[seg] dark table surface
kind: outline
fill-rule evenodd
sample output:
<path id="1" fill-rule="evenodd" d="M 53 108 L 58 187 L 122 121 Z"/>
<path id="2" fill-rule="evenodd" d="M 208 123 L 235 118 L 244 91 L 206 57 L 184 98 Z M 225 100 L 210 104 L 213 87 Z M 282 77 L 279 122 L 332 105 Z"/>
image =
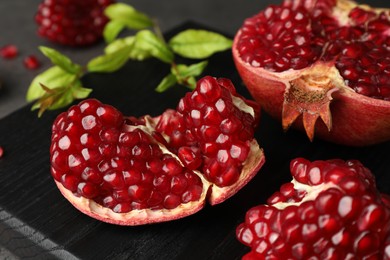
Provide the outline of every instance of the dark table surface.
<path id="1" fill-rule="evenodd" d="M 39 52 L 37 47 L 43 45 L 54 47 L 81 64 L 102 52 L 104 45 L 100 44 L 86 49 L 71 49 L 53 45 L 37 36 L 33 17 L 40 0 L 0 0 L 0 46 L 11 43 L 17 45 L 20 51 L 19 57 L 10 61 L 0 60 L 0 78 L 4 86 L 0 91 L 0 144 L 7 150 L 0 162 L 0 243 L 18 257 L 41 259 L 56 257 L 64 259 L 80 258 L 85 259 L 237 259 L 248 250 L 235 239 L 234 228 L 241 222 L 246 211 L 252 206 L 261 203 L 283 182 L 289 181 L 288 165 L 291 159 L 302 156 L 312 160 L 334 158 L 359 159 L 376 174 L 379 190 L 390 193 L 389 143 L 361 148 L 346 147 L 316 140 L 311 144 L 303 134 L 293 131 L 284 134 L 278 122 L 263 114 L 261 126 L 256 135 L 267 156 L 267 163 L 255 179 L 235 196 L 223 204 L 213 207 L 208 206 L 197 214 L 178 221 L 148 226 L 134 227 L 120 227 L 98 222 L 78 212 L 60 195 L 49 174 L 48 148 L 50 143 L 50 126 L 58 111 L 46 113 L 40 120 L 31 111 L 24 98 L 28 86 L 33 77 L 50 65 Z M 110 75 L 90 74 L 83 79 L 86 86 L 94 86 L 93 96 L 116 106 L 126 114 L 141 115 L 147 113 L 156 115 L 169 107 L 174 107 L 178 99 L 184 94 L 184 90 L 175 89 L 165 94 L 156 94 L 153 90 L 159 80 L 169 69 L 157 61 L 148 61 L 140 64 L 131 62 L 118 72 Z M 142 0 L 125 1 L 138 9 L 159 19 L 163 31 L 168 32 L 199 25 L 208 27 L 224 33 L 232 37 L 245 18 L 256 13 L 270 3 L 279 3 L 280 1 L 205 0 L 189 1 L 172 0 L 168 1 Z M 248 95 L 237 74 L 228 51 L 213 56 L 206 73 L 214 76 L 231 78 L 242 94 Z M 27 71 L 22 64 L 22 58 L 30 54 L 36 54 L 44 63 L 38 71 Z M 390 7 L 387 0 L 371 0 L 369 4 Z M 106 85 L 111 85 L 114 95 L 107 96 Z M 0 250 L 0 259 L 11 257 Z M 132 85 L 131 93 L 126 87 L 130 81 Z M 154 100 L 151 108 L 145 100 Z"/>

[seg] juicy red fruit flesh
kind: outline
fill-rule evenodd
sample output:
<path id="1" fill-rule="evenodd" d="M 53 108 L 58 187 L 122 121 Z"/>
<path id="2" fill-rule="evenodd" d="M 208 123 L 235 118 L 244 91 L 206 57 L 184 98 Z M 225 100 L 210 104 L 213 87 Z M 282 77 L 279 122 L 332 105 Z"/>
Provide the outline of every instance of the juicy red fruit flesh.
<path id="1" fill-rule="evenodd" d="M 310 162 L 301 158 L 292 161 L 290 167 L 294 182 L 282 185 L 279 191 L 275 193 L 268 199 L 267 204 L 254 207 L 247 212 L 245 220 L 237 229 L 237 236 L 240 241 L 252 249 L 243 259 L 390 259 L 390 211 L 387 196 L 382 197 L 375 187 L 375 180 L 370 171 L 357 161 L 347 161 L 335 160 Z"/>
<path id="2" fill-rule="evenodd" d="M 197 88 L 192 92 L 187 94 L 180 102 L 177 110 L 168 110 L 160 116 L 153 118 L 146 116 L 139 118 L 125 117 L 113 107 L 92 99 L 84 101 L 58 116 L 53 125 L 51 151 L 51 171 L 56 183 L 65 197 L 82 212 L 107 222 L 126 225 L 133 225 L 158 222 L 179 218 L 193 213 L 202 208 L 206 198 L 212 205 L 222 202 L 232 195 L 256 174 L 263 162 L 263 157 L 253 154 L 262 153 L 253 136 L 258 117 L 258 106 L 238 95 L 230 81 L 222 79 L 218 80 L 212 77 L 206 77 L 198 81 Z M 216 103 L 224 103 L 224 109 L 213 114 L 219 119 L 209 121 L 207 127 L 217 129 L 219 134 L 208 136 L 207 143 L 203 140 L 202 125 L 206 116 L 202 113 L 209 108 L 215 109 Z M 192 100 L 193 95 L 209 100 L 201 105 L 198 101 Z M 194 118 L 194 105 L 199 113 Z M 222 133 L 225 137 L 224 142 L 220 142 Z M 140 210 L 144 213 L 131 213 Z M 186 209 L 188 213 L 179 212 Z M 207 151 L 202 149 L 208 147 Z"/>
<path id="3" fill-rule="evenodd" d="M 345 84 L 360 94 L 379 99 L 390 100 L 390 87 L 388 83 L 390 79 L 390 21 L 389 11 L 376 12 L 358 7 L 353 8 L 343 17 L 338 13 L 331 13 L 338 1 L 328 1 L 324 0 L 312 2 L 308 1 L 290 1 L 286 0 L 280 5 L 271 5 L 257 15 L 246 20 L 241 30 L 242 34 L 237 45 L 240 58 L 254 67 L 261 67 L 274 72 L 283 72 L 291 69 L 298 70 L 306 68 L 315 63 L 322 62 L 329 62 L 334 63 L 344 80 Z"/>
<path id="4" fill-rule="evenodd" d="M 54 42 L 65 45 L 72 46 L 82 46 L 91 45 L 101 38 L 104 27 L 108 21 L 108 18 L 103 13 L 105 8 L 115 1 L 107 0 L 82 0 L 84 1 L 74 0 L 65 1 L 59 0 L 45 0 L 39 5 L 35 20 L 39 26 L 38 30 L 38 34 Z"/>

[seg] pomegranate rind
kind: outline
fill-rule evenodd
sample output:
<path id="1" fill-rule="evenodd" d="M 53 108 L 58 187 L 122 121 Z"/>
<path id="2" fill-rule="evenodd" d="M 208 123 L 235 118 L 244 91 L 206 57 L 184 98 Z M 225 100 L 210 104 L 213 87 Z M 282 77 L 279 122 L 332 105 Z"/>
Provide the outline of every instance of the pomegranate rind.
<path id="1" fill-rule="evenodd" d="M 244 163 L 240 177 L 235 184 L 225 187 L 219 187 L 215 185 L 211 186 L 211 192 L 208 199 L 209 203 L 212 205 L 218 204 L 223 202 L 235 194 L 251 180 L 258 172 L 265 162 L 265 158 L 263 150 L 259 146 L 256 140 L 251 140 L 250 151 L 247 159 Z"/>
<path id="2" fill-rule="evenodd" d="M 330 131 L 323 121 L 317 120 L 315 126 L 315 131 L 314 136 L 318 138 L 340 144 L 352 146 L 365 146 L 383 142 L 390 140 L 390 102 L 383 100 L 363 96 L 345 87 L 336 91 L 332 95 L 333 100 L 330 105 L 331 116 L 332 120 L 332 127 Z M 270 72 L 262 68 L 255 68 L 244 62 L 241 58 L 236 47 L 241 34 L 240 30 L 235 37 L 232 50 L 234 62 L 242 80 L 252 96 L 260 105 L 264 111 L 281 122 L 284 99 L 286 90 L 292 80 L 297 79 L 303 74 L 305 69 L 301 70 L 290 70 L 279 73 Z M 302 120 L 294 120 L 296 121 L 290 126 L 301 131 L 305 131 Z"/>
<path id="3" fill-rule="evenodd" d="M 203 208 L 205 203 L 205 199 L 207 192 L 207 186 L 203 191 L 200 200 L 178 205 L 180 206 L 173 209 L 160 209 L 156 210 L 148 209 L 142 209 L 138 210 L 136 209 L 126 213 L 117 213 L 108 208 L 101 205 L 90 199 L 75 195 L 61 184 L 57 180 L 55 182 L 62 195 L 76 208 L 83 213 L 93 218 L 107 223 L 125 226 L 132 226 L 156 223 L 179 219 L 194 214 Z"/>

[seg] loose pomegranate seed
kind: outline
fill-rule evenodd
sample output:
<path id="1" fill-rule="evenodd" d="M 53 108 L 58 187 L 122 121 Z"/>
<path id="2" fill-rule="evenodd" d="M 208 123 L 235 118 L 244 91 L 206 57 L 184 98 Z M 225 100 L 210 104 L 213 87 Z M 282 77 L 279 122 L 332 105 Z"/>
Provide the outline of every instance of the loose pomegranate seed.
<path id="1" fill-rule="evenodd" d="M 4 154 L 4 150 L 2 146 L 0 146 L 0 158 L 2 158 Z"/>
<path id="2" fill-rule="evenodd" d="M 36 56 L 32 55 L 29 55 L 31 56 L 27 56 L 23 61 L 24 65 L 27 69 L 33 70 L 39 68 L 41 64 L 40 63 Z"/>
<path id="3" fill-rule="evenodd" d="M 390 237 L 390 209 L 387 205 L 386 196 L 382 197 L 376 189 L 374 178 L 370 171 L 357 161 L 347 161 L 335 160 L 310 162 L 301 158 L 292 161 L 290 166 L 293 181 L 281 186 L 280 191 L 272 195 L 267 201 L 268 205 L 262 205 L 254 207 L 247 212 L 245 220 L 237 229 L 237 237 L 244 244 L 251 247 L 252 251 L 246 255 L 246 259 L 389 259 Z M 297 193 L 304 191 L 305 195 L 297 197 Z"/>
<path id="4" fill-rule="evenodd" d="M 18 49 L 15 45 L 9 44 L 11 45 L 2 46 L 4 47 L 0 48 L 0 56 L 6 59 L 11 59 L 15 58 L 18 54 Z"/>

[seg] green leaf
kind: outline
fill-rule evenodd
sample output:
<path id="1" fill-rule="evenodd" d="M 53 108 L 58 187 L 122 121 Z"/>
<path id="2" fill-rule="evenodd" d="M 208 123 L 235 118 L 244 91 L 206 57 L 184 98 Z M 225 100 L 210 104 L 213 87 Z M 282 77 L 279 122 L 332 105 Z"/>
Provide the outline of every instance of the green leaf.
<path id="1" fill-rule="evenodd" d="M 105 53 L 108 54 L 115 52 L 122 48 L 127 46 L 131 46 L 134 44 L 135 38 L 134 36 L 127 36 L 129 37 L 121 38 L 117 39 L 113 41 L 106 46 L 104 50 Z"/>
<path id="2" fill-rule="evenodd" d="M 108 22 L 104 28 L 103 34 L 104 38 L 107 43 L 110 43 L 115 40 L 120 32 L 125 28 L 125 24 L 123 22 L 115 20 L 112 20 Z"/>
<path id="3" fill-rule="evenodd" d="M 39 118 L 46 110 L 53 110 L 57 109 L 62 108 L 69 105 L 76 99 L 82 99 L 87 97 L 93 89 L 84 88 L 80 80 L 75 80 L 77 81 L 71 83 L 70 85 L 52 88 L 50 88 L 42 84 L 41 83 L 41 87 L 44 93 L 32 106 L 31 110 L 39 109 L 38 114 Z"/>
<path id="4" fill-rule="evenodd" d="M 129 58 L 129 53 L 132 47 L 130 46 L 124 46 L 124 47 L 116 50 L 116 51 L 102 55 L 92 59 L 92 60 L 88 62 L 87 66 L 87 70 L 90 72 L 111 72 L 115 71 L 119 69 L 126 63 Z"/>
<path id="5" fill-rule="evenodd" d="M 84 88 L 82 85 L 81 81 L 78 81 L 74 84 L 73 85 L 71 89 L 72 91 L 72 96 L 76 99 L 83 99 L 88 97 L 92 91 L 92 89 L 88 88 Z"/>
<path id="6" fill-rule="evenodd" d="M 139 32 L 138 32 L 135 37 L 136 41 L 136 46 L 140 49 L 148 52 L 154 57 L 159 59 L 164 62 L 168 63 L 172 63 L 174 58 L 174 54 L 172 52 L 163 40 L 160 39 L 157 35 L 152 32 L 148 30 L 143 30 Z"/>
<path id="7" fill-rule="evenodd" d="M 232 47 L 232 40 L 220 34 L 213 32 L 202 30 L 188 29 L 176 35 L 170 40 L 169 45 L 175 53 L 187 58 L 200 59 L 206 58 L 217 52 L 226 50 Z"/>
<path id="8" fill-rule="evenodd" d="M 176 65 L 176 70 L 178 75 L 183 78 L 193 76 L 199 76 L 204 70 L 207 66 L 208 65 L 208 61 L 203 61 L 198 63 L 189 65 L 189 66 L 182 64 L 180 64 Z"/>
<path id="9" fill-rule="evenodd" d="M 112 4 L 107 7 L 104 12 L 109 19 L 113 21 L 119 21 L 123 24 L 128 28 L 138 30 L 153 26 L 153 21 L 145 14 L 136 10 L 136 9 L 129 5 L 122 3 L 115 3 L 117 4 Z"/>
<path id="10" fill-rule="evenodd" d="M 80 73 L 81 69 L 82 69 L 80 65 L 73 63 L 70 58 L 51 48 L 46 47 L 44 46 L 40 46 L 39 48 L 44 55 L 49 58 L 54 65 L 56 65 L 61 68 L 65 71 L 71 74 L 76 74 Z"/>
<path id="11" fill-rule="evenodd" d="M 188 76 L 185 86 L 192 90 L 194 90 L 196 87 L 197 82 L 195 77 L 193 76 L 189 77 Z"/>
<path id="12" fill-rule="evenodd" d="M 177 81 L 178 83 L 187 87 L 193 90 L 196 86 L 196 79 L 195 77 L 200 75 L 204 70 L 206 67 L 208 63 L 207 61 L 203 61 L 198 63 L 188 66 L 184 64 L 180 64 L 174 65 L 171 68 L 171 73 L 176 76 Z"/>
<path id="13" fill-rule="evenodd" d="M 165 91 L 172 87 L 177 83 L 177 79 L 175 75 L 171 73 L 170 73 L 162 79 L 162 80 L 156 88 L 155 91 L 160 92 L 160 93 Z"/>
<path id="14" fill-rule="evenodd" d="M 131 47 L 128 57 L 133 60 L 144 60 L 151 57 L 151 56 L 150 52 L 146 51 L 141 48 L 137 47 L 134 36 L 128 36 L 130 37 L 121 38 L 114 41 L 108 45 L 106 46 L 105 51 L 106 54 L 112 53 L 127 46 Z"/>
<path id="15" fill-rule="evenodd" d="M 30 85 L 26 95 L 26 101 L 32 101 L 41 97 L 46 93 L 41 86 L 41 84 L 46 86 L 51 89 L 70 85 L 70 84 L 78 79 L 78 75 L 72 74 L 64 70 L 60 66 L 55 66 L 48 69 L 34 78 Z"/>

